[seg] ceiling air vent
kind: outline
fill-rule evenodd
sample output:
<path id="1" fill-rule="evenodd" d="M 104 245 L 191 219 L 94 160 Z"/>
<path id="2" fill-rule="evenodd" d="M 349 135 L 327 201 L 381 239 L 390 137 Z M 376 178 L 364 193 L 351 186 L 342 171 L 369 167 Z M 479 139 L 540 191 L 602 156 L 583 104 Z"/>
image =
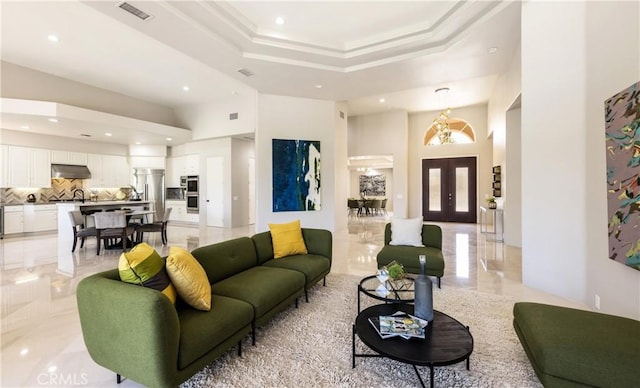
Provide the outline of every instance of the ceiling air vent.
<path id="1" fill-rule="evenodd" d="M 249 77 L 253 76 L 253 74 L 250 70 L 245 68 L 242 68 L 237 70 L 238 72 L 247 77 Z"/>
<path id="2" fill-rule="evenodd" d="M 238 118 L 238 113 L 231 113 L 229 116 L 229 120 L 237 120 Z"/>
<path id="3" fill-rule="evenodd" d="M 148 19 L 152 18 L 152 16 L 139 9 L 132 5 L 126 2 L 122 2 L 117 5 L 117 6 L 122 9 L 126 11 L 144 21 L 148 20 Z"/>

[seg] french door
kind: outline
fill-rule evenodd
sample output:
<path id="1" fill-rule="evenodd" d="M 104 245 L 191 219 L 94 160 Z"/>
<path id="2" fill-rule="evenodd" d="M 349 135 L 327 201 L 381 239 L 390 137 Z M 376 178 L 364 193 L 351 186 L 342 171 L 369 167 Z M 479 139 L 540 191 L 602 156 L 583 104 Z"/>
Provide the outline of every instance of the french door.
<path id="1" fill-rule="evenodd" d="M 476 223 L 477 219 L 476 157 L 459 157 L 461 158 L 422 159 L 422 191 L 423 217 L 425 221 Z"/>

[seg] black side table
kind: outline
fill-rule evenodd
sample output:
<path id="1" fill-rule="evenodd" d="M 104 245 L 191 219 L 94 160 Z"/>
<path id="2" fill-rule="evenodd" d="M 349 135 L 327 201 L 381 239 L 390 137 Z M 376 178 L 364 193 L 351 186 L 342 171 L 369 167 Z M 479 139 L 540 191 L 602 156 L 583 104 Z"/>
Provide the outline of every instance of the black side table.
<path id="1" fill-rule="evenodd" d="M 358 285 L 358 312 L 360 312 L 361 304 L 361 294 L 363 293 L 372 298 L 388 303 L 397 303 L 401 304 L 412 303 L 414 302 L 414 279 L 408 276 L 399 281 L 393 281 L 389 280 L 385 283 L 388 294 L 384 296 L 377 293 L 377 288 L 384 283 L 381 283 L 377 278 L 375 274 L 362 279 Z"/>
<path id="2" fill-rule="evenodd" d="M 369 321 L 369 318 L 384 315 L 390 315 L 398 311 L 413 314 L 413 305 L 401 304 L 383 304 L 370 307 L 359 313 L 352 329 L 352 367 L 355 368 L 355 357 L 385 357 L 412 365 L 423 388 L 425 385 L 416 366 L 428 366 L 430 370 L 430 386 L 434 388 L 434 367 L 450 365 L 466 360 L 466 366 L 469 370 L 470 363 L 469 359 L 473 349 L 473 338 L 468 328 L 455 319 L 441 312 L 434 310 L 434 320 L 430 322 L 425 331 L 425 339 L 412 338 L 408 340 L 398 337 L 382 339 Z M 356 334 L 364 344 L 378 354 L 355 354 L 355 340 Z"/>

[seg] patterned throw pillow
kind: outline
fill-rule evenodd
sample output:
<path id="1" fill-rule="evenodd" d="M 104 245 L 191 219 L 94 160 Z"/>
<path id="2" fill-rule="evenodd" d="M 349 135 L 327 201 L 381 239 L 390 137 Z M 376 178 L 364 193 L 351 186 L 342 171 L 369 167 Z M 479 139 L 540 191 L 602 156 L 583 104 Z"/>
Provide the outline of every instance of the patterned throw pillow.
<path id="1" fill-rule="evenodd" d="M 211 311 L 211 287 L 206 272 L 197 260 L 184 248 L 172 246 L 166 263 L 167 272 L 179 295 L 184 301 L 194 308 L 205 311 Z"/>
<path id="2" fill-rule="evenodd" d="M 292 255 L 309 253 L 308 252 L 303 238 L 299 219 L 293 222 L 282 224 L 268 224 L 271 234 L 274 251 L 274 258 L 276 259 Z"/>
<path id="3" fill-rule="evenodd" d="M 118 267 L 121 280 L 125 282 L 139 285 L 160 291 L 165 295 L 175 304 L 177 295 L 176 290 L 171 281 L 165 269 L 165 263 L 162 257 L 149 245 L 145 243 L 140 243 L 128 252 L 122 253 L 119 259 Z"/>

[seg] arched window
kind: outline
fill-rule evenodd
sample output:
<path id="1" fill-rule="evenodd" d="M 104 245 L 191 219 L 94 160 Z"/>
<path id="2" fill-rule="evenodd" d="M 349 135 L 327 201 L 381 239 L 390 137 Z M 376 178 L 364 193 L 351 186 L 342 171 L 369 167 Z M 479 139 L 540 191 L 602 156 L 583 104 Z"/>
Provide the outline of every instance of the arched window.
<path id="1" fill-rule="evenodd" d="M 476 141 L 474 129 L 469 124 L 469 123 L 462 119 L 453 118 L 449 118 L 446 120 L 451 132 L 451 137 L 452 143 L 463 144 L 473 143 Z M 424 145 L 432 146 L 441 144 L 440 140 L 437 134 L 436 124 L 434 122 L 425 133 L 424 138 Z"/>

